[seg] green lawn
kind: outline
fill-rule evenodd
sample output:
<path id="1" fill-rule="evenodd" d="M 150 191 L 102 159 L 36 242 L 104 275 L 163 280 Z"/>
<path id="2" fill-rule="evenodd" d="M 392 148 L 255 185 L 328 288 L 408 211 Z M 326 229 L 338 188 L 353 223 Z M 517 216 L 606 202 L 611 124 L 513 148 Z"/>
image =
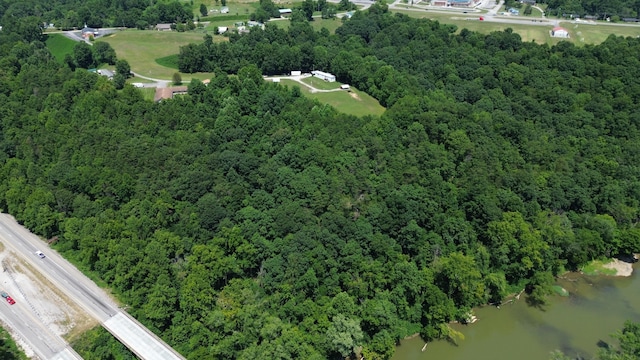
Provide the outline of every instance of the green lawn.
<path id="1" fill-rule="evenodd" d="M 302 79 L 302 83 L 303 82 L 312 86 L 317 89 L 324 90 L 331 90 L 340 88 L 341 83 L 337 82 L 328 82 L 318 78 L 314 77 L 309 77 Z"/>
<path id="2" fill-rule="evenodd" d="M 144 99 L 146 100 L 153 101 L 155 97 L 156 89 L 154 88 L 138 88 L 138 89 L 142 94 Z"/>
<path id="3" fill-rule="evenodd" d="M 359 116 L 369 115 L 380 116 L 386 109 L 380 105 L 377 100 L 367 94 L 352 87 L 351 92 L 341 91 L 322 93 L 311 93 L 309 88 L 293 80 L 283 79 L 280 83 L 287 86 L 298 86 L 305 95 L 310 98 L 317 99 L 321 102 L 331 105 L 337 110 L 344 113 Z M 339 87 L 340 83 L 335 82 L 335 87 Z M 314 83 L 314 86 L 318 85 Z"/>
<path id="4" fill-rule="evenodd" d="M 598 260 L 594 260 L 580 269 L 584 274 L 592 276 L 599 275 L 606 275 L 615 276 L 618 272 L 614 269 L 606 268 L 603 266 L 607 264 L 612 261 L 606 261 L 606 262 Z"/>
<path id="5" fill-rule="evenodd" d="M 71 54 L 76 43 L 76 42 L 60 34 L 51 34 L 46 36 L 46 45 L 49 50 L 58 62 L 62 63 L 66 54 Z"/>
<path id="6" fill-rule="evenodd" d="M 177 70 L 178 68 L 178 62 L 179 58 L 178 54 L 173 54 L 168 56 L 160 58 L 155 59 L 156 63 L 160 65 L 161 66 Z"/>
<path id="7" fill-rule="evenodd" d="M 524 6 L 521 10 L 522 14 L 525 16 L 536 18 L 541 18 L 542 16 L 542 12 L 536 8 L 532 7 L 532 13 L 529 15 L 524 15 L 524 11 L 525 7 Z"/>
<path id="8" fill-rule="evenodd" d="M 193 11 L 195 16 L 202 16 L 199 10 L 201 2 L 205 5 L 209 11 L 207 17 L 212 19 L 221 16 L 240 15 L 248 17 L 248 15 L 256 10 L 259 6 L 259 2 L 255 0 L 241 0 L 227 1 L 226 6 L 230 11 L 226 14 L 221 14 L 220 11 L 223 7 L 221 1 L 207 0 L 203 0 L 199 1 L 194 1 L 193 6 Z"/>
<path id="9" fill-rule="evenodd" d="M 481 14 L 440 13 L 421 10 L 399 10 L 396 12 L 401 12 L 413 17 L 422 18 L 427 18 L 438 21 L 444 24 L 453 24 L 457 26 L 459 31 L 464 28 L 486 34 L 495 31 L 501 31 L 511 27 L 514 32 L 518 33 L 524 41 L 534 41 L 537 43 L 547 43 L 553 45 L 561 41 L 569 41 L 579 44 L 583 43 L 594 44 L 600 43 L 612 34 L 625 37 L 630 36 L 635 37 L 640 36 L 640 26 L 622 26 L 608 25 L 604 23 L 598 23 L 597 25 L 575 24 L 568 22 L 560 23 L 560 26 L 565 27 L 569 32 L 571 37 L 568 39 L 557 39 L 550 36 L 551 26 L 530 25 L 522 24 L 505 24 L 493 22 L 487 22 L 475 20 L 466 20 L 466 18 L 478 18 Z"/>
<path id="10" fill-rule="evenodd" d="M 190 43 L 201 43 L 203 40 L 203 32 L 185 32 L 181 33 L 173 31 L 169 32 L 161 32 L 149 30 L 127 30 L 118 32 L 100 39 L 97 41 L 107 41 L 115 50 L 118 58 L 127 60 L 130 64 L 133 71 L 142 75 L 154 78 L 170 80 L 177 69 L 171 67 L 163 66 L 159 63 L 169 64 L 168 59 L 171 59 L 171 55 L 175 55 L 179 53 L 179 48 Z M 211 73 L 199 73 L 195 74 L 182 74 L 183 81 L 187 82 L 192 78 L 204 79 L 213 77 Z M 214 41 L 225 41 L 223 37 L 219 36 L 214 36 Z"/>
<path id="11" fill-rule="evenodd" d="M 571 36 L 571 40 L 577 43 L 596 44 L 600 43 L 607 39 L 611 34 L 615 34 L 616 36 L 631 37 L 636 37 L 640 36 L 640 26 L 622 26 L 612 25 L 602 22 L 592 25 L 567 22 L 560 23 L 560 25 L 568 30 Z"/>

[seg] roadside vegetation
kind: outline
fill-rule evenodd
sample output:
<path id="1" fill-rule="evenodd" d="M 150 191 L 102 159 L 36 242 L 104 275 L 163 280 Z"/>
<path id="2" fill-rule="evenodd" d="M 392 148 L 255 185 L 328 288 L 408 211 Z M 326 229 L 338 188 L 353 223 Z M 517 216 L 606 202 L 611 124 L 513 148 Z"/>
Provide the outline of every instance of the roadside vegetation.
<path id="1" fill-rule="evenodd" d="M 5 329 L 0 327 L 0 359 L 5 360 L 26 360 L 28 359 L 26 355 L 23 351 L 21 351 Z"/>

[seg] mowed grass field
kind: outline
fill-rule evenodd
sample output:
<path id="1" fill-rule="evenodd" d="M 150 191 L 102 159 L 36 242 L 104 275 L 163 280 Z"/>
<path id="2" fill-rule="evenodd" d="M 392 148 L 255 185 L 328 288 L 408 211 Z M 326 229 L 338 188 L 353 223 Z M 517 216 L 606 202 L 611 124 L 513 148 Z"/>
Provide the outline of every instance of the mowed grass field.
<path id="1" fill-rule="evenodd" d="M 324 90 L 330 90 L 339 89 L 341 85 L 341 83 L 337 82 L 328 82 L 318 78 L 314 77 L 307 77 L 300 80 L 303 82 L 317 89 Z"/>
<path id="2" fill-rule="evenodd" d="M 577 43 L 596 44 L 603 42 L 612 34 L 625 37 L 640 37 L 640 26 L 625 26 L 611 25 L 604 23 L 591 24 L 583 23 L 577 23 L 565 22 L 560 25 L 568 30 L 571 36 L 571 40 Z"/>
<path id="3" fill-rule="evenodd" d="M 45 42 L 46 46 L 58 62 L 62 63 L 66 54 L 72 54 L 76 42 L 60 34 L 48 34 Z"/>
<path id="4" fill-rule="evenodd" d="M 454 13 L 450 14 L 444 13 L 429 12 L 422 10 L 397 10 L 397 12 L 403 13 L 412 17 L 433 19 L 445 24 L 455 24 L 458 28 L 458 32 L 465 28 L 469 30 L 487 34 L 494 31 L 502 31 L 509 28 L 520 35 L 523 41 L 534 41 L 537 43 L 546 43 L 553 45 L 561 41 L 569 41 L 578 44 L 597 44 L 603 42 L 608 36 L 612 34 L 625 37 L 630 36 L 635 37 L 640 36 L 640 26 L 628 26 L 612 25 L 604 23 L 598 23 L 593 25 L 582 23 L 560 22 L 560 26 L 564 27 L 570 32 L 570 39 L 564 39 L 552 38 L 550 34 L 551 26 L 532 25 L 522 24 L 505 24 L 494 22 L 476 20 L 484 14 L 478 13 L 472 13 L 466 14 Z"/>
<path id="5" fill-rule="evenodd" d="M 118 58 L 127 60 L 131 66 L 132 71 L 148 77 L 166 80 L 170 80 L 177 69 L 175 69 L 163 66 L 157 63 L 156 59 L 166 58 L 167 56 L 174 55 L 179 53 L 179 48 L 190 43 L 201 43 L 203 40 L 204 33 L 200 32 L 161 32 L 150 30 L 124 30 L 99 39 L 96 41 L 107 41 L 115 50 Z M 213 77 L 211 73 L 198 73 L 194 74 L 182 74 L 183 81 L 188 81 L 192 78 L 205 79 Z M 214 41 L 225 41 L 221 36 L 214 36 Z"/>
<path id="6" fill-rule="evenodd" d="M 386 109 L 379 104 L 378 101 L 369 95 L 352 87 L 351 92 L 345 91 L 340 91 L 320 93 L 312 93 L 309 88 L 295 81 L 287 79 L 282 79 L 281 84 L 291 87 L 298 86 L 304 95 L 310 98 L 316 99 L 321 102 L 332 106 L 337 110 L 344 113 L 357 116 L 362 116 L 369 115 L 378 116 L 382 114 Z M 340 83 L 335 82 L 336 87 L 340 87 Z"/>

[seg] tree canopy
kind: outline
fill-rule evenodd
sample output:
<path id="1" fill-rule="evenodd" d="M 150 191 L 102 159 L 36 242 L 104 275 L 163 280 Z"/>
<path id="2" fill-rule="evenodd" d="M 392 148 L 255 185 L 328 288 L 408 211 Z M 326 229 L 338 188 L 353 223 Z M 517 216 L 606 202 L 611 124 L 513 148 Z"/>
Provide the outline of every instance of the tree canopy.
<path id="1" fill-rule="evenodd" d="M 108 284 L 134 315 L 190 359 L 316 359 L 339 358 L 357 352 L 369 359 L 389 359 L 398 340 L 418 331 L 425 339 L 456 336 L 445 323 L 463 318 L 469 309 L 525 287 L 535 301 L 544 298 L 550 279 L 564 269 L 575 269 L 590 260 L 640 250 L 637 224 L 639 204 L 640 82 L 632 75 L 640 66 L 640 39 L 612 36 L 600 45 L 575 46 L 564 41 L 555 46 L 527 43 L 510 30 L 484 35 L 425 20 L 388 13 L 383 5 L 374 5 L 372 12 L 358 12 L 331 36 L 299 20 L 286 31 L 270 27 L 218 44 L 207 41 L 181 49 L 181 65 L 216 71 L 208 86 L 193 80 L 186 95 L 156 103 L 145 101 L 138 90 L 128 85 L 119 91 L 104 77 L 56 63 L 40 41 L 23 32 L 0 32 L 0 207 L 43 238 L 58 236 L 57 249 Z M 388 108 L 382 117 L 353 117 L 301 95 L 301 90 L 263 81 L 262 74 L 315 67 L 335 72 L 338 78 L 370 93 Z M 118 349 L 97 333 L 92 352 Z"/>

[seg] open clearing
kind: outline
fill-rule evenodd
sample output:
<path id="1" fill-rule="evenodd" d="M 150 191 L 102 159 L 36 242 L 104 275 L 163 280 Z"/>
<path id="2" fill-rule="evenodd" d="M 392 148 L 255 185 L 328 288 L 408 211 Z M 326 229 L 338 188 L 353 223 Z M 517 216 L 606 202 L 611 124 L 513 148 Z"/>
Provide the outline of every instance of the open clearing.
<path id="1" fill-rule="evenodd" d="M 62 63 L 66 54 L 73 54 L 73 49 L 77 42 L 74 41 L 60 34 L 50 34 L 46 36 L 46 40 L 45 42 L 47 47 L 58 62 Z"/>
<path id="2" fill-rule="evenodd" d="M 148 77 L 163 79 L 171 79 L 176 70 L 159 65 L 155 59 L 166 57 L 170 55 L 178 54 L 180 47 L 192 43 L 199 43 L 203 42 L 204 33 L 200 32 L 161 32 L 149 30 L 124 30 L 96 40 L 108 42 L 114 48 L 119 59 L 125 59 L 130 63 L 132 71 Z M 210 78 L 214 75 L 210 73 L 198 73 L 196 74 L 182 74 L 183 81 L 188 81 L 192 78 L 205 79 Z M 214 36 L 215 41 L 225 41 L 221 36 Z"/>
<path id="3" fill-rule="evenodd" d="M 321 102 L 332 106 L 337 110 L 343 113 L 358 116 L 372 115 L 377 116 L 381 115 L 386 110 L 378 102 L 378 101 L 369 95 L 352 87 L 349 91 L 317 92 L 313 92 L 309 87 L 302 85 L 296 81 L 288 79 L 282 79 L 281 84 L 288 86 L 298 86 L 304 95 L 310 98 L 316 99 Z M 335 84 L 335 86 L 329 89 L 335 89 L 339 87 L 341 83 L 326 83 L 327 84 Z M 308 79 L 304 79 L 305 83 L 308 83 Z M 319 82 L 325 83 L 321 80 L 315 79 Z M 317 85 L 314 82 L 313 86 Z"/>
<path id="4" fill-rule="evenodd" d="M 322 90 L 332 90 L 339 89 L 341 85 L 341 83 L 337 82 L 328 82 L 318 78 L 314 77 L 305 77 L 307 78 L 302 78 L 301 81 L 317 89 Z"/>

